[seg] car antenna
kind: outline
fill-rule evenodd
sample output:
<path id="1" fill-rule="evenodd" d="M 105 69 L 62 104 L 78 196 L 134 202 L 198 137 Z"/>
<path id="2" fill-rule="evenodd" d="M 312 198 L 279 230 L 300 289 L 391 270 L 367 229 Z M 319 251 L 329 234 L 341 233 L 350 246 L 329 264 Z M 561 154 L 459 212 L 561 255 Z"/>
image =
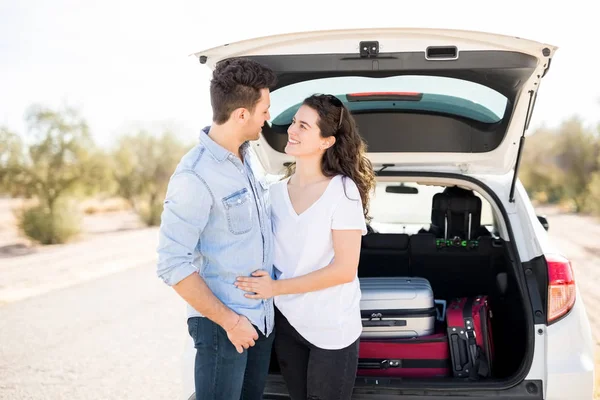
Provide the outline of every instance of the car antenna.
<path id="1" fill-rule="evenodd" d="M 532 104 L 534 91 L 530 89 L 529 93 L 530 97 L 524 125 L 522 135 L 519 142 L 519 146 L 517 152 L 517 158 L 514 170 L 514 174 L 511 185 L 509 197 L 509 202 L 514 203 L 515 201 L 514 196 L 516 181 L 518 177 L 518 173 L 520 165 L 522 153 L 524 147 L 525 137 L 525 133 L 528 127 L 531 116 L 530 111 Z"/>

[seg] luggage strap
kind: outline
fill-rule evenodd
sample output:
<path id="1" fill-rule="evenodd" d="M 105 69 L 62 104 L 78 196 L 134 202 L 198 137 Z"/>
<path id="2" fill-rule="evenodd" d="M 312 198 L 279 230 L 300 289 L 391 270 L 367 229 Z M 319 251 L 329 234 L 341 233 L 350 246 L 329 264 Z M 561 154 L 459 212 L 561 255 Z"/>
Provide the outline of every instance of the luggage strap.
<path id="1" fill-rule="evenodd" d="M 481 350 L 480 346 L 477 345 L 476 336 L 472 314 L 472 308 L 474 300 L 473 298 L 469 298 L 465 304 L 463 312 L 463 316 L 465 328 L 465 335 L 467 339 L 467 343 L 468 351 L 471 362 L 471 369 L 469 372 L 469 378 L 473 380 L 479 379 L 479 376 L 485 377 L 489 375 L 489 365 L 485 355 Z"/>
<path id="2" fill-rule="evenodd" d="M 359 358 L 357 369 L 378 369 L 382 370 L 393 369 L 418 369 L 445 368 L 449 368 L 449 361 L 446 359 L 388 359 L 366 358 Z"/>
<path id="3" fill-rule="evenodd" d="M 465 334 L 467 338 L 467 344 L 470 361 L 471 365 L 471 369 L 469 372 L 469 378 L 474 380 L 478 379 L 479 365 L 479 350 L 476 341 L 476 336 L 475 332 L 472 327 L 473 326 L 466 325 L 466 330 Z M 467 320 L 465 318 L 465 323 Z"/>
<path id="4" fill-rule="evenodd" d="M 465 330 L 465 335 L 467 339 L 467 346 L 471 367 L 469 373 L 469 378 L 473 380 L 478 380 L 479 364 L 479 350 L 477 345 L 475 329 L 472 308 L 473 310 L 474 298 L 470 296 L 465 303 L 463 311 L 463 318 Z"/>
<path id="5" fill-rule="evenodd" d="M 476 342 L 475 331 L 467 331 L 466 333 L 469 352 L 472 368 L 469 374 L 469 378 L 473 380 L 478 380 L 480 376 L 485 377 L 489 376 L 489 365 L 485 356 L 481 349 Z"/>

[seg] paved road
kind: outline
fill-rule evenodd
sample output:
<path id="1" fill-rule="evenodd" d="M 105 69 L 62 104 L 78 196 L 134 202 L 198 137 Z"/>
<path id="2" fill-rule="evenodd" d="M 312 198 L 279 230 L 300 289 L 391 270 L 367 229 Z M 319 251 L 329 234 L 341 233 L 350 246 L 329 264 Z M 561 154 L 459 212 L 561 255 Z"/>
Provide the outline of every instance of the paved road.
<path id="1" fill-rule="evenodd" d="M 66 400 L 122 399 L 181 399 L 181 356 L 186 339 L 185 312 L 183 302 L 154 276 L 152 261 L 142 265 L 70 287 L 55 290 L 29 298 L 0 306 L 0 399 L 23 400 L 49 399 Z M 600 224 L 594 219 L 571 215 L 558 214 L 551 210 L 545 210 L 549 217 L 551 237 L 574 263 L 577 278 L 594 327 L 600 327 L 600 307 L 591 307 L 600 303 L 600 295 L 597 288 L 600 283 Z M 30 274 L 38 274 L 37 279 L 42 279 L 45 270 L 41 264 L 37 270 L 29 268 Z M 131 233 L 136 246 L 141 246 L 139 234 Z"/>
<path id="2" fill-rule="evenodd" d="M 0 399 L 20 400 L 47 399 L 59 400 L 140 399 L 181 399 L 181 359 L 186 331 L 184 306 L 173 291 L 153 276 L 154 265 L 149 264 L 100 279 L 0 307 Z"/>
<path id="3" fill-rule="evenodd" d="M 0 257 L 0 304 L 9 303 L 72 286 L 75 284 L 94 280 L 123 270 L 153 263 L 156 258 L 155 248 L 158 235 L 158 228 L 146 228 L 94 234 L 82 240 L 66 245 L 28 247 L 21 250 L 22 255 L 17 257 L 11 256 Z"/>

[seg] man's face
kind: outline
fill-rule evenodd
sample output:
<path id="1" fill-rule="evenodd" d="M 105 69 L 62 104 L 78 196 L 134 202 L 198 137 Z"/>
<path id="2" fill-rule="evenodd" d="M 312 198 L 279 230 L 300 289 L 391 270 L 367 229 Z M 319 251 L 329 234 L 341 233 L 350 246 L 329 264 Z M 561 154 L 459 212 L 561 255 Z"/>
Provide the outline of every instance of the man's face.
<path id="1" fill-rule="evenodd" d="M 246 123 L 245 130 L 245 134 L 246 140 L 258 140 L 263 126 L 270 118 L 269 107 L 270 109 L 270 93 L 269 89 L 261 89 L 261 95 L 260 99 L 254 108 L 254 112 L 250 114 L 250 117 Z"/>

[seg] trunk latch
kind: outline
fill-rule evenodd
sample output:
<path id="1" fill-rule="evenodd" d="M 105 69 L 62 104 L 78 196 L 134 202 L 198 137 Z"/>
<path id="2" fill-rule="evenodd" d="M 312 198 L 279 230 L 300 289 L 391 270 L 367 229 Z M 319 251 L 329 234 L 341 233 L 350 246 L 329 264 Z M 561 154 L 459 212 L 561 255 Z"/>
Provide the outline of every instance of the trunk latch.
<path id="1" fill-rule="evenodd" d="M 379 42 L 377 41 L 361 41 L 359 45 L 360 51 L 360 56 L 364 58 L 375 57 L 379 54 Z"/>

